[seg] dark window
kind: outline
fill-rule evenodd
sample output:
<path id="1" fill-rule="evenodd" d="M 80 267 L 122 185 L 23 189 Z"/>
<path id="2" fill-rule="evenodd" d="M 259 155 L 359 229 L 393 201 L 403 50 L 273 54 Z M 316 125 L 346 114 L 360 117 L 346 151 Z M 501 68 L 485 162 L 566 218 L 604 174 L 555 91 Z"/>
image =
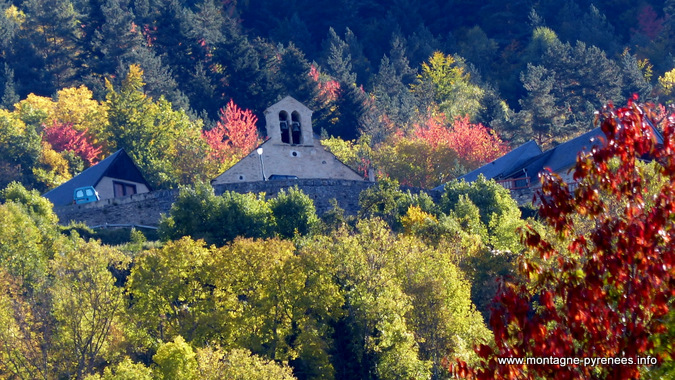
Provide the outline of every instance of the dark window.
<path id="1" fill-rule="evenodd" d="M 280 125 L 281 137 L 282 143 L 290 143 L 290 133 L 289 128 L 288 115 L 285 111 L 281 111 L 279 114 Z"/>
<path id="2" fill-rule="evenodd" d="M 291 115 L 292 120 L 291 125 L 292 143 L 295 144 L 301 144 L 302 142 L 302 133 L 301 129 L 300 116 L 298 112 L 294 111 Z"/>
<path id="3" fill-rule="evenodd" d="M 114 197 L 118 197 L 136 194 L 136 185 L 114 181 L 113 183 L 114 191 Z"/>

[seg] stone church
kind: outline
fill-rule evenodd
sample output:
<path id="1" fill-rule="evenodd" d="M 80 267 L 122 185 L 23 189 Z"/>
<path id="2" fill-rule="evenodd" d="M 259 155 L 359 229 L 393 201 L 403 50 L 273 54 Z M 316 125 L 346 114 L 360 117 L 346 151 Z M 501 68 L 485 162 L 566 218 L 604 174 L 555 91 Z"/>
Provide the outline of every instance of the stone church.
<path id="1" fill-rule="evenodd" d="M 340 161 L 331 153 L 325 150 L 318 140 L 314 138 L 312 126 L 312 111 L 294 98 L 288 96 L 264 111 L 268 139 L 240 161 L 212 181 L 212 185 L 242 182 L 248 182 L 284 179 L 327 179 L 364 180 L 364 178 Z"/>

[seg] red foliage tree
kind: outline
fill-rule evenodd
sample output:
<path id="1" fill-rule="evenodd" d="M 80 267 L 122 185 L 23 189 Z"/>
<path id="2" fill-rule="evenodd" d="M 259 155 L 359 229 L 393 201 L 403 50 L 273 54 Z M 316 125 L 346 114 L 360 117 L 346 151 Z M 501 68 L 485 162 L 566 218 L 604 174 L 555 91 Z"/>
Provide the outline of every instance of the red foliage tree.
<path id="1" fill-rule="evenodd" d="M 226 107 L 220 110 L 220 119 L 214 128 L 208 131 L 203 131 L 203 136 L 205 140 L 211 148 L 211 159 L 221 163 L 234 159 L 238 159 L 249 153 L 255 147 L 258 142 L 259 138 L 256 125 L 257 117 L 249 110 L 242 110 L 231 99 Z"/>
<path id="2" fill-rule="evenodd" d="M 638 32 L 646 36 L 651 40 L 654 40 L 660 33 L 663 28 L 664 20 L 663 18 L 658 18 L 658 16 L 651 5 L 646 5 L 642 7 L 642 8 L 637 17 L 639 27 Z"/>
<path id="3" fill-rule="evenodd" d="M 101 154 L 102 148 L 94 145 L 87 134 L 87 130 L 81 131 L 74 129 L 71 123 L 61 123 L 55 122 L 52 126 L 45 128 L 43 138 L 43 140 L 49 143 L 56 152 L 68 151 L 72 151 L 81 158 L 90 166 L 98 162 L 98 158 Z"/>
<path id="4" fill-rule="evenodd" d="M 340 93 L 340 86 L 339 82 L 333 79 L 322 80 L 319 70 L 317 69 L 315 65 L 311 65 L 310 71 L 308 75 L 316 82 L 319 90 L 319 96 L 322 102 L 326 103 L 336 101 Z"/>
<path id="5" fill-rule="evenodd" d="M 430 117 L 423 126 L 416 125 L 412 134 L 417 138 L 427 141 L 432 147 L 436 148 L 440 145 L 444 145 L 452 149 L 457 152 L 459 156 L 471 169 L 491 161 L 501 156 L 507 152 L 507 147 L 495 133 L 481 124 L 471 124 L 468 117 L 457 117 L 454 121 L 451 127 L 448 128 L 445 115 L 442 114 Z"/>
<path id="6" fill-rule="evenodd" d="M 544 378 L 567 379 L 594 378 L 629 379 L 641 377 L 639 365 L 549 365 L 500 364 L 497 358 L 620 358 L 637 364 L 637 358 L 656 354 L 661 362 L 666 355 L 672 357 L 674 348 L 666 342 L 655 348 L 654 337 L 665 332 L 664 317 L 669 313 L 675 293 L 675 122 L 673 115 L 664 125 L 664 146 L 657 146 L 652 129 L 647 125 L 653 120 L 652 107 L 629 102 L 627 107 L 617 109 L 609 105 L 598 117 L 606 139 L 603 145 L 578 156 L 573 178 L 580 184 L 574 192 L 557 176 L 549 172 L 543 175 L 540 215 L 556 232 L 558 239 L 548 241 L 530 227 L 524 232 L 524 242 L 537 255 L 521 261 L 520 268 L 528 284 L 504 284 L 495 300 L 490 320 L 496 343 L 494 347 L 482 345 L 476 351 L 483 360 L 482 368 L 472 369 L 462 362 L 453 366 L 455 373 L 463 377 L 484 379 L 505 378 Z M 647 155 L 655 159 L 659 173 L 655 177 L 646 176 L 637 161 Z"/>

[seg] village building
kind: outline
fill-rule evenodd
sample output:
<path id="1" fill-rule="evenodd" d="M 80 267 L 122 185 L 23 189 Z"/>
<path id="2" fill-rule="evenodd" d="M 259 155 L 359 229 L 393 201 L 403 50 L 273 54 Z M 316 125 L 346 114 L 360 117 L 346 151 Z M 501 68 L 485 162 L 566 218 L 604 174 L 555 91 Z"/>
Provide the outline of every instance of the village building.
<path id="1" fill-rule="evenodd" d="M 73 178 L 43 195 L 56 206 L 63 206 L 73 204 L 75 189 L 92 186 L 98 194 L 99 199 L 102 200 L 150 192 L 152 188 L 133 161 L 124 150 L 121 149 L 98 163 L 92 166 Z"/>
<path id="2" fill-rule="evenodd" d="M 213 180 L 212 185 L 285 179 L 328 179 L 363 180 L 363 177 L 340 161 L 331 153 L 325 150 L 318 140 L 314 136 L 312 125 L 312 111 L 304 105 L 288 95 L 283 99 L 265 110 L 266 131 L 268 139 L 236 164 Z"/>
<path id="3" fill-rule="evenodd" d="M 570 140 L 560 144 L 546 151 L 542 151 L 533 139 L 501 157 L 474 170 L 458 178 L 469 182 L 475 181 L 481 174 L 487 179 L 493 179 L 509 190 L 528 190 L 542 187 L 538 176 L 543 170 L 548 169 L 557 174 L 567 183 L 574 186 L 573 170 L 578 154 L 583 151 L 588 151 L 594 147 L 606 142 L 606 136 L 599 127 Z M 657 129 L 650 125 L 652 132 L 657 144 L 663 144 L 663 137 Z M 442 190 L 445 185 L 441 185 L 434 190 Z"/>

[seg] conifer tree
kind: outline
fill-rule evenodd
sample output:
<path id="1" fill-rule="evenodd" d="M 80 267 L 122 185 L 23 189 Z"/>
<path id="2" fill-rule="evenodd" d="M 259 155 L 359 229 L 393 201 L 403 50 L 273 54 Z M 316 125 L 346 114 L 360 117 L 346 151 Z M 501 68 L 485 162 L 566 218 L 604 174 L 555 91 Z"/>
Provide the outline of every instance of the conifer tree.
<path id="1" fill-rule="evenodd" d="M 136 25 L 134 21 L 134 16 L 130 9 L 124 5 L 125 1 L 121 0 L 106 0 L 106 2 L 100 5 L 100 12 L 103 19 L 102 24 L 92 31 L 91 44 L 91 49 L 94 53 L 93 62 L 95 73 L 99 75 L 107 75 L 114 74 L 118 66 L 121 61 L 128 61 L 137 49 L 141 48 L 143 41 L 140 26 Z"/>
<path id="2" fill-rule="evenodd" d="M 81 35 L 76 22 L 78 15 L 70 0 L 27 0 L 24 4 L 26 15 L 26 20 L 22 27 L 21 35 L 29 46 L 22 46 L 30 51 L 17 53 L 17 57 L 26 54 L 26 59 L 31 60 L 20 65 L 14 65 L 15 75 L 25 79 L 31 78 L 32 83 L 28 83 L 29 88 L 42 89 L 42 94 L 50 95 L 58 89 L 72 85 L 80 68 L 79 58 L 81 54 L 81 46 L 79 46 L 79 39 Z"/>
<path id="3" fill-rule="evenodd" d="M 6 62 L 4 65 L 4 75 L 1 82 L 3 85 L 2 97 L 0 99 L 0 106 L 1 106 L 7 109 L 12 109 L 13 105 L 19 101 L 19 97 L 15 89 L 14 72 Z"/>

